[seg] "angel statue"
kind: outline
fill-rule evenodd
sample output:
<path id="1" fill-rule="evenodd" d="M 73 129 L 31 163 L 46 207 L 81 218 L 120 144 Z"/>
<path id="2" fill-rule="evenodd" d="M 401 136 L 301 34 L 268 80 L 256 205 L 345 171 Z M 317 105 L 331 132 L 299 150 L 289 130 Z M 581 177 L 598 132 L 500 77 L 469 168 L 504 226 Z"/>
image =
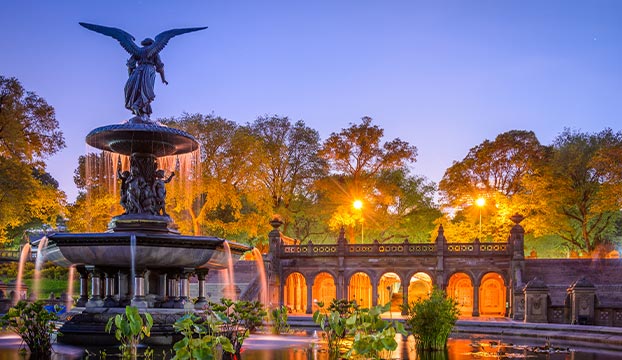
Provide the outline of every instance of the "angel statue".
<path id="1" fill-rule="evenodd" d="M 154 88 L 156 72 L 160 74 L 161 79 L 164 84 L 168 84 L 164 74 L 164 66 L 160 58 L 159 54 L 171 38 L 182 34 L 206 29 L 208 27 L 199 27 L 167 30 L 157 35 L 155 39 L 147 38 L 141 41 L 142 48 L 135 44 L 133 36 L 121 29 L 79 22 L 79 24 L 88 29 L 116 39 L 131 56 L 127 62 L 129 77 L 125 86 L 125 107 L 135 115 L 129 122 L 150 122 L 149 116 L 152 112 L 151 103 L 155 97 Z"/>

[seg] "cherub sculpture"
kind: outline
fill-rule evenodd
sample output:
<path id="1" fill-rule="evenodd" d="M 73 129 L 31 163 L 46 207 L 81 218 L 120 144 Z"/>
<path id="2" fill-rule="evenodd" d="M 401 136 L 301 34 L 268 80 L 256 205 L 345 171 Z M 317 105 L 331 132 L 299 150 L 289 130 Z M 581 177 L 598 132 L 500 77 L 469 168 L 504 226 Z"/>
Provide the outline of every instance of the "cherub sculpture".
<path id="1" fill-rule="evenodd" d="M 142 41 L 140 46 L 134 43 L 135 38 L 130 34 L 120 29 L 80 22 L 79 24 L 88 29 L 116 39 L 131 56 L 127 62 L 129 77 L 125 86 L 125 107 L 135 115 L 129 122 L 150 122 L 149 116 L 152 112 L 151 103 L 155 97 L 154 89 L 156 72 L 160 74 L 161 79 L 164 84 L 168 84 L 164 74 L 164 66 L 159 56 L 160 51 L 165 47 L 170 39 L 181 34 L 202 30 L 208 27 L 201 27 L 167 30 L 157 35 L 155 39 L 147 38 Z"/>

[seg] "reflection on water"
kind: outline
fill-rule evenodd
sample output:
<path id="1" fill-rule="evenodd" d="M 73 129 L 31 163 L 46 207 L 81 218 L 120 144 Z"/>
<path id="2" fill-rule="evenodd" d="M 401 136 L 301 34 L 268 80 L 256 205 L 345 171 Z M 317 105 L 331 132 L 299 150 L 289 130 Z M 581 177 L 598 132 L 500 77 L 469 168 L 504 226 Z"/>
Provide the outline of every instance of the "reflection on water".
<path id="1" fill-rule="evenodd" d="M 622 358 L 622 351 L 618 352 L 602 350 L 582 350 L 575 351 L 562 344 L 557 344 L 553 341 L 548 348 L 544 340 L 529 340 L 522 338 L 516 340 L 509 338 L 501 340 L 483 335 L 474 335 L 459 339 L 450 339 L 447 351 L 441 352 L 429 352 L 418 354 L 414 349 L 414 342 L 411 336 L 400 343 L 398 349 L 392 353 L 383 355 L 385 359 L 424 360 L 524 359 L 535 360 L 613 360 Z M 304 334 L 283 336 L 265 335 L 253 335 L 245 341 L 240 360 L 329 360 L 328 351 L 318 338 Z M 0 360 L 35 360 L 27 355 L 19 354 L 20 340 L 16 335 L 5 334 L 0 334 Z M 87 358 L 82 348 L 56 344 L 54 347 L 55 353 L 52 360 L 78 360 Z M 154 352 L 154 360 L 167 359 L 173 358 L 170 348 L 156 348 Z M 89 359 L 100 359 L 100 349 L 89 349 L 92 355 Z M 114 358 L 115 348 L 106 348 L 107 358 Z M 555 351 L 543 352 L 552 347 Z M 533 352 L 538 350 L 542 352 Z"/>

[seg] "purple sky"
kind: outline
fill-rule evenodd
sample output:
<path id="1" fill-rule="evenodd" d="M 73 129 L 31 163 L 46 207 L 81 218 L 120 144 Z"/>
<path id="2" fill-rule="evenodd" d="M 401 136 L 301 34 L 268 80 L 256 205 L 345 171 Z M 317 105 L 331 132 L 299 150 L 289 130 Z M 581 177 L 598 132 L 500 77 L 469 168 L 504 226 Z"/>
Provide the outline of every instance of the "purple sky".
<path id="1" fill-rule="evenodd" d="M 209 26 L 207 30 L 173 38 L 161 54 L 170 84 L 166 87 L 157 83 L 153 118 L 199 112 L 219 115 L 243 124 L 265 114 L 277 114 L 303 120 L 324 138 L 367 115 L 385 130 L 386 139 L 398 137 L 419 147 L 419 159 L 412 171 L 437 182 L 454 160 L 461 160 L 471 147 L 510 129 L 532 130 L 545 145 L 566 127 L 594 133 L 608 127 L 620 131 L 622 116 L 622 1 L 359 1 L 266 1 L 48 1 L 10 0 L 1 2 L 1 30 L 0 75 L 17 77 L 26 89 L 37 93 L 53 105 L 69 146 L 49 161 L 48 169 L 73 201 L 77 192 L 71 179 L 79 155 L 85 152 L 84 136 L 93 128 L 126 120 L 132 115 L 123 107 L 127 54 L 115 40 L 80 28 L 79 21 L 122 28 L 140 40 L 171 28 Z"/>

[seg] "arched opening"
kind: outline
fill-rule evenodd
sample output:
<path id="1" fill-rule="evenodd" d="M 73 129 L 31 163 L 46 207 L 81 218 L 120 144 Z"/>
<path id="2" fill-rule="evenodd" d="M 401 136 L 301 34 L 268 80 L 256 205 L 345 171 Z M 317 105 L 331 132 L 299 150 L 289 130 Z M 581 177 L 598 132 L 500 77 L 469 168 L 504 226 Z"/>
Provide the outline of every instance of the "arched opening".
<path id="1" fill-rule="evenodd" d="M 371 281 L 369 277 L 366 273 L 361 272 L 357 272 L 350 277 L 348 288 L 348 300 L 355 300 L 359 306 L 366 308 L 370 308 L 372 303 L 372 290 Z"/>
<path id="2" fill-rule="evenodd" d="M 299 314 L 303 314 L 306 312 L 307 304 L 307 287 L 305 277 L 301 274 L 296 272 L 289 275 L 286 279 L 284 289 L 284 304 L 290 313 Z"/>
<path id="3" fill-rule="evenodd" d="M 431 277 L 427 273 L 419 272 L 414 274 L 410 279 L 408 290 L 408 302 L 414 302 L 422 298 L 428 298 L 432 290 L 432 281 Z"/>
<path id="4" fill-rule="evenodd" d="M 452 275 L 448 283 L 447 290 L 447 294 L 458 302 L 458 306 L 461 316 L 471 316 L 473 312 L 473 286 L 470 277 L 464 273 L 457 273 Z"/>
<path id="5" fill-rule="evenodd" d="M 506 308 L 506 289 L 503 277 L 497 273 L 488 273 L 482 278 L 479 290 L 480 315 L 493 316 L 505 316 Z"/>
<path id="6" fill-rule="evenodd" d="M 378 305 L 384 305 L 390 302 L 391 304 L 391 312 L 400 312 L 403 301 L 403 296 L 401 288 L 402 284 L 399 276 L 395 273 L 390 272 L 382 275 L 378 284 Z"/>
<path id="7" fill-rule="evenodd" d="M 320 272 L 315 278 L 312 289 L 313 305 L 313 311 L 318 309 L 317 302 L 323 302 L 326 309 L 331 301 L 336 298 L 336 288 L 334 279 L 332 275 L 326 272 Z"/>

